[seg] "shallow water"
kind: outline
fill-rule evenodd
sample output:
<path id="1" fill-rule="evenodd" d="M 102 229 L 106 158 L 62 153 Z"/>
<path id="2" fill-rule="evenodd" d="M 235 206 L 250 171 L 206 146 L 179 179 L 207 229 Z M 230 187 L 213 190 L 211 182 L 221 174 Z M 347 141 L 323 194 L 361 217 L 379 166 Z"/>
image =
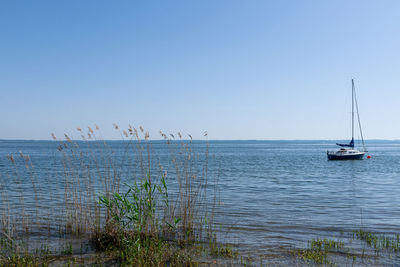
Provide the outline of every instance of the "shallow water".
<path id="1" fill-rule="evenodd" d="M 326 150 L 333 149 L 335 141 L 210 141 L 209 175 L 210 179 L 217 178 L 219 186 L 219 201 L 221 205 L 217 209 L 215 219 L 219 226 L 221 240 L 239 246 L 241 250 L 257 255 L 263 255 L 276 252 L 278 254 L 287 249 L 305 247 L 309 239 L 318 237 L 329 238 L 350 235 L 352 230 L 362 228 L 381 233 L 400 233 L 400 141 L 368 141 L 367 146 L 372 158 L 358 161 L 327 161 Z M 34 193 L 30 179 L 21 179 L 20 183 L 4 183 L 13 173 L 6 155 L 20 151 L 30 156 L 34 164 L 37 182 L 51 193 L 46 203 L 46 208 L 57 210 L 57 205 L 61 205 L 56 196 L 62 196 L 64 192 L 62 187 L 63 171 L 56 142 L 47 141 L 4 141 L 0 142 L 0 172 L 3 180 L 3 189 L 7 190 L 10 201 L 18 202 L 18 188 L 23 188 L 24 196 L 33 200 Z M 174 190 L 174 170 L 168 162 L 168 150 L 163 142 L 152 142 L 152 153 L 165 167 L 168 172 L 168 181 L 172 182 L 171 190 Z M 126 142 L 107 142 L 112 149 L 115 157 L 124 157 Z M 206 144 L 202 142 L 194 142 L 194 149 L 200 152 L 204 151 Z M 121 160 L 121 166 L 134 166 L 133 161 L 125 162 Z M 123 174 L 121 183 L 127 180 Z M 96 147 L 89 148 L 85 150 L 96 150 Z"/>

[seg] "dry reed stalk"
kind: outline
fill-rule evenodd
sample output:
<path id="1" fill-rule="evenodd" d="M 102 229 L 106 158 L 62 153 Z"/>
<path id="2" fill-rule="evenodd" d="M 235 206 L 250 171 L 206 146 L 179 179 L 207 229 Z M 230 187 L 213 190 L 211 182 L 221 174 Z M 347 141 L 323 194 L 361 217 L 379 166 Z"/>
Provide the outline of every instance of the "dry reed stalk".
<path id="1" fill-rule="evenodd" d="M 119 192 L 121 180 L 131 184 L 139 183 L 144 178 L 152 189 L 162 185 L 161 178 L 165 177 L 167 173 L 173 173 L 168 177 L 168 181 L 175 181 L 177 185 L 177 190 L 171 194 L 166 196 L 156 191 L 141 192 L 143 198 L 151 201 L 149 207 L 156 210 L 154 215 L 147 213 L 143 208 L 139 211 L 144 217 L 143 234 L 158 235 L 162 233 L 172 234 L 184 242 L 203 238 L 203 230 L 207 227 L 205 223 L 212 224 L 214 210 L 209 208 L 209 200 L 207 195 L 208 181 L 208 174 L 209 146 L 207 140 L 205 149 L 201 154 L 195 150 L 191 134 L 188 140 L 183 139 L 181 133 L 167 135 L 160 132 L 168 152 L 168 159 L 162 163 L 153 150 L 153 144 L 150 138 L 150 134 L 140 126 L 139 130 L 131 126 L 126 130 L 122 130 L 115 123 L 114 128 L 121 133 L 123 151 L 122 152 L 103 139 L 99 128 L 96 124 L 95 130 L 89 127 L 86 134 L 79 126 L 77 130 L 81 135 L 82 140 L 73 140 L 69 135 L 65 134 L 65 140 L 60 140 L 52 133 L 53 140 L 57 143 L 63 171 L 63 181 L 60 185 L 63 190 L 63 199 L 59 199 L 54 195 L 50 195 L 53 203 L 63 202 L 61 209 L 64 225 L 62 233 L 76 234 L 85 233 L 99 233 L 105 229 L 106 223 L 110 218 L 109 210 L 105 210 L 98 205 L 98 199 L 100 192 L 108 197 Z M 39 218 L 38 208 L 46 200 L 38 194 L 37 179 L 31 158 L 21 153 L 21 159 L 25 160 L 25 169 L 30 177 L 34 192 L 36 208 L 34 214 L 25 214 L 24 198 L 20 187 L 20 217 L 22 224 L 21 229 L 28 226 L 33 222 L 37 225 L 46 223 L 49 231 L 57 226 L 51 218 L 55 212 L 48 209 L 47 222 Z M 2 225 L 8 229 L 12 228 L 13 223 L 8 210 L 2 205 Z M 15 158 L 11 154 L 9 158 L 14 170 L 13 174 L 16 180 L 21 180 L 18 168 L 15 163 Z M 173 171 L 168 172 L 172 166 Z M 176 223 L 177 218 L 181 219 Z"/>
<path id="2" fill-rule="evenodd" d="M 119 173 L 111 156 L 114 152 L 104 139 L 99 142 L 94 131 L 88 126 L 88 139 L 84 138 L 81 143 L 85 149 L 81 148 L 78 142 L 73 140 L 67 135 L 65 135 L 67 142 L 60 141 L 59 149 L 62 153 L 62 163 L 64 168 L 65 184 L 65 191 L 64 195 L 66 208 L 67 231 L 78 233 L 95 231 L 99 231 L 101 218 L 101 212 L 97 205 L 97 197 L 94 185 L 93 176 L 96 176 L 96 182 L 103 184 L 103 192 L 109 195 L 116 190 L 119 190 Z M 95 150 L 103 152 L 98 154 L 93 154 Z M 95 131 L 99 131 L 98 125 Z M 81 127 L 77 130 L 82 132 Z M 117 125 L 113 126 L 118 129 Z"/>
<path id="3" fill-rule="evenodd" d="M 15 177 L 15 181 L 18 186 L 17 188 L 19 200 L 19 205 L 21 209 L 20 220 L 21 221 L 20 228 L 16 228 L 18 232 L 24 232 L 22 231 L 28 232 L 28 226 L 27 222 L 28 220 L 27 215 L 25 212 L 25 206 L 24 197 L 23 193 L 24 191 L 22 187 L 22 181 L 23 181 L 21 176 L 20 171 L 17 165 L 17 159 L 12 155 L 14 154 L 10 154 L 9 153 L 8 158 L 11 163 L 13 171 L 13 177 Z"/>
<path id="4" fill-rule="evenodd" d="M 1 206 L 2 211 L 1 224 L 1 230 L 4 232 L 10 232 L 10 228 L 11 224 L 10 219 L 11 221 L 10 214 L 10 210 L 8 198 L 6 195 L 7 191 L 5 189 L 4 185 L 4 181 L 1 174 L 0 175 L 0 193 L 1 201 L 2 205 Z"/>
<path id="5" fill-rule="evenodd" d="M 177 215 L 182 219 L 181 230 L 181 238 L 187 241 L 195 239 L 202 239 L 202 233 L 205 226 L 204 224 L 206 220 L 212 224 L 214 210 L 209 210 L 208 205 L 209 201 L 207 198 L 208 174 L 208 160 L 209 148 L 208 141 L 206 141 L 206 148 L 203 155 L 200 155 L 193 150 L 192 136 L 188 135 L 190 140 L 183 140 L 181 133 L 177 133 L 178 139 L 175 139 L 175 135 L 170 134 L 170 139 L 165 133 L 159 132 L 167 142 L 172 164 L 175 169 L 175 173 L 178 184 L 178 193 L 174 202 L 175 206 L 170 210 L 172 218 L 176 212 L 175 208 L 179 208 Z M 211 218 L 206 219 L 211 212 Z M 204 136 L 207 138 L 207 132 Z M 213 206 L 215 206 L 215 200 Z"/>

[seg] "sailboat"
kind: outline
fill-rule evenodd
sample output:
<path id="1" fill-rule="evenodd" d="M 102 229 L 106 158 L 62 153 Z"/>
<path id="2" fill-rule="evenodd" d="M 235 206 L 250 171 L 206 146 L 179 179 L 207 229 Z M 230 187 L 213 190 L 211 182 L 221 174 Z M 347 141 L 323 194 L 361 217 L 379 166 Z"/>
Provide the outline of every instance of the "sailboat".
<path id="1" fill-rule="evenodd" d="M 352 136 L 351 141 L 347 144 L 343 144 L 337 143 L 335 144 L 341 147 L 338 151 L 327 151 L 328 160 L 361 160 L 364 156 L 367 151 L 365 145 L 362 132 L 360 119 L 358 110 L 358 106 L 356 96 L 354 83 L 354 79 L 352 79 Z M 359 127 L 361 137 L 362 145 L 362 150 L 355 149 L 354 140 L 354 103 L 356 108 Z"/>

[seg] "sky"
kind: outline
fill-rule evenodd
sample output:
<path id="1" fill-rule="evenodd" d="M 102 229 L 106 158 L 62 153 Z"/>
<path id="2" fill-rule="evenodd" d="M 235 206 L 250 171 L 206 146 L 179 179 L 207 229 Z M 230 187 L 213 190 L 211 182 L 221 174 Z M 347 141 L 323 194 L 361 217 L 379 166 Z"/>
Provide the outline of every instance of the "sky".
<path id="1" fill-rule="evenodd" d="M 355 80 L 364 138 L 369 139 L 400 139 L 400 1 L 337 0 L 333 1 L 306 0 L 302 1 L 238 1 L 234 0 L 170 1 L 22 1 L 0 0 L 0 139 L 50 139 L 52 133 L 59 137 L 66 133 L 75 138 L 80 137 L 75 128 L 99 125 L 104 139 L 119 139 L 120 135 L 113 127 L 113 122 L 126 129 L 129 124 L 147 129 L 153 139 L 158 139 L 160 130 L 169 133 L 190 133 L 197 139 L 203 139 L 203 132 L 207 130 L 209 139 L 255 139 L 259 140 L 292 139 L 349 139 L 351 135 L 351 78 Z"/>

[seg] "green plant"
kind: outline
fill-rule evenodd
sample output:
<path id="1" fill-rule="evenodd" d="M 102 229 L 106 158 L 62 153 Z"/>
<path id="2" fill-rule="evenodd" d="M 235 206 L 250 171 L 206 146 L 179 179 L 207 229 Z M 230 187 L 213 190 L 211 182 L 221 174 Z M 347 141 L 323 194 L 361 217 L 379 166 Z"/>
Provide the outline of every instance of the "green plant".
<path id="1" fill-rule="evenodd" d="M 309 240 L 307 249 L 301 249 L 296 252 L 303 260 L 310 260 L 316 263 L 321 264 L 332 264 L 328 257 L 329 253 L 333 252 L 337 252 L 339 250 L 344 248 L 344 243 L 340 241 L 333 240 L 327 239 L 321 239 L 312 239 L 310 242 Z"/>
<path id="2" fill-rule="evenodd" d="M 152 183 L 150 175 L 148 174 L 145 179 L 141 179 L 138 184 L 135 182 L 133 186 L 125 184 L 128 189 L 127 193 L 121 194 L 116 192 L 111 196 L 101 195 L 99 198 L 99 204 L 107 208 L 111 220 L 124 230 L 130 230 L 148 233 L 158 231 L 157 221 L 155 217 L 156 209 L 157 204 L 155 200 L 157 192 L 162 197 L 165 208 L 169 208 L 168 192 L 165 180 L 165 176 L 162 176 L 160 180 L 161 184 Z M 180 218 L 174 217 L 172 224 L 166 220 L 163 220 L 170 229 L 175 229 L 180 221 Z"/>
<path id="3" fill-rule="evenodd" d="M 63 255 L 72 255 L 73 253 L 73 251 L 72 244 L 66 244 L 66 245 L 62 247 L 60 253 Z"/>
<path id="4" fill-rule="evenodd" d="M 355 238 L 360 240 L 365 241 L 368 246 L 374 248 L 375 252 L 378 253 L 384 251 L 393 252 L 397 253 L 400 252 L 400 235 L 398 234 L 390 236 L 384 235 L 378 235 L 368 231 L 361 229 L 353 231 L 353 239 Z"/>
<path id="5" fill-rule="evenodd" d="M 219 245 L 220 244 L 210 245 L 210 254 L 214 256 L 230 258 L 235 258 L 238 256 L 238 252 L 233 250 L 231 247 L 227 246 Z"/>
<path id="6" fill-rule="evenodd" d="M 115 130 L 120 131 L 123 141 L 121 147 L 111 145 L 112 141 L 103 141 L 99 128 L 88 128 L 87 132 L 78 127 L 82 140 L 75 140 L 65 133 L 64 139 L 58 139 L 53 135 L 54 144 L 59 152 L 56 157 L 61 170 L 58 177 L 54 177 L 61 194 L 49 194 L 45 183 L 38 183 L 33 162 L 30 157 L 20 153 L 20 157 L 9 154 L 10 170 L 0 174 L 0 226 L 2 231 L 18 239 L 25 237 L 16 235 L 22 233 L 29 236 L 29 232 L 36 232 L 52 234 L 90 235 L 99 250 L 107 250 L 121 253 L 119 259 L 130 261 L 134 254 L 148 260 L 151 254 L 160 262 L 185 264 L 192 261 L 187 254 L 187 249 L 209 239 L 215 240 L 212 199 L 207 191 L 213 186 L 208 184 L 208 142 L 204 142 L 204 153 L 199 153 L 193 147 L 192 138 L 185 140 L 180 134 L 162 135 L 165 139 L 165 148 L 169 153 L 165 173 L 152 148 L 153 143 L 149 139 L 149 135 L 141 126 L 137 129 L 133 127 L 121 131 L 118 126 L 114 125 Z M 27 261 L 30 256 L 42 261 L 44 254 L 51 256 L 50 252 L 40 251 L 30 254 L 20 248 L 17 254 L 1 254 L 10 256 L 9 261 Z M 9 193 L 7 185 L 15 183 L 19 201 L 9 201 L 14 192 Z M 72 245 L 59 250 L 64 257 L 72 254 Z M 59 203 L 50 209 L 41 209 L 49 199 L 53 203 Z M 167 185 L 171 180 L 176 186 L 170 195 Z M 34 194 L 25 194 L 24 190 L 28 182 Z M 17 242 L 9 241 L 12 248 L 7 249 L 16 252 Z M 222 249 L 218 254 L 230 254 L 229 250 Z M 166 171 L 173 174 L 166 179 Z M 123 147 L 124 151 L 114 151 Z M 214 206 L 217 199 L 214 195 Z M 5 246 L 0 248 L 5 252 Z"/>

